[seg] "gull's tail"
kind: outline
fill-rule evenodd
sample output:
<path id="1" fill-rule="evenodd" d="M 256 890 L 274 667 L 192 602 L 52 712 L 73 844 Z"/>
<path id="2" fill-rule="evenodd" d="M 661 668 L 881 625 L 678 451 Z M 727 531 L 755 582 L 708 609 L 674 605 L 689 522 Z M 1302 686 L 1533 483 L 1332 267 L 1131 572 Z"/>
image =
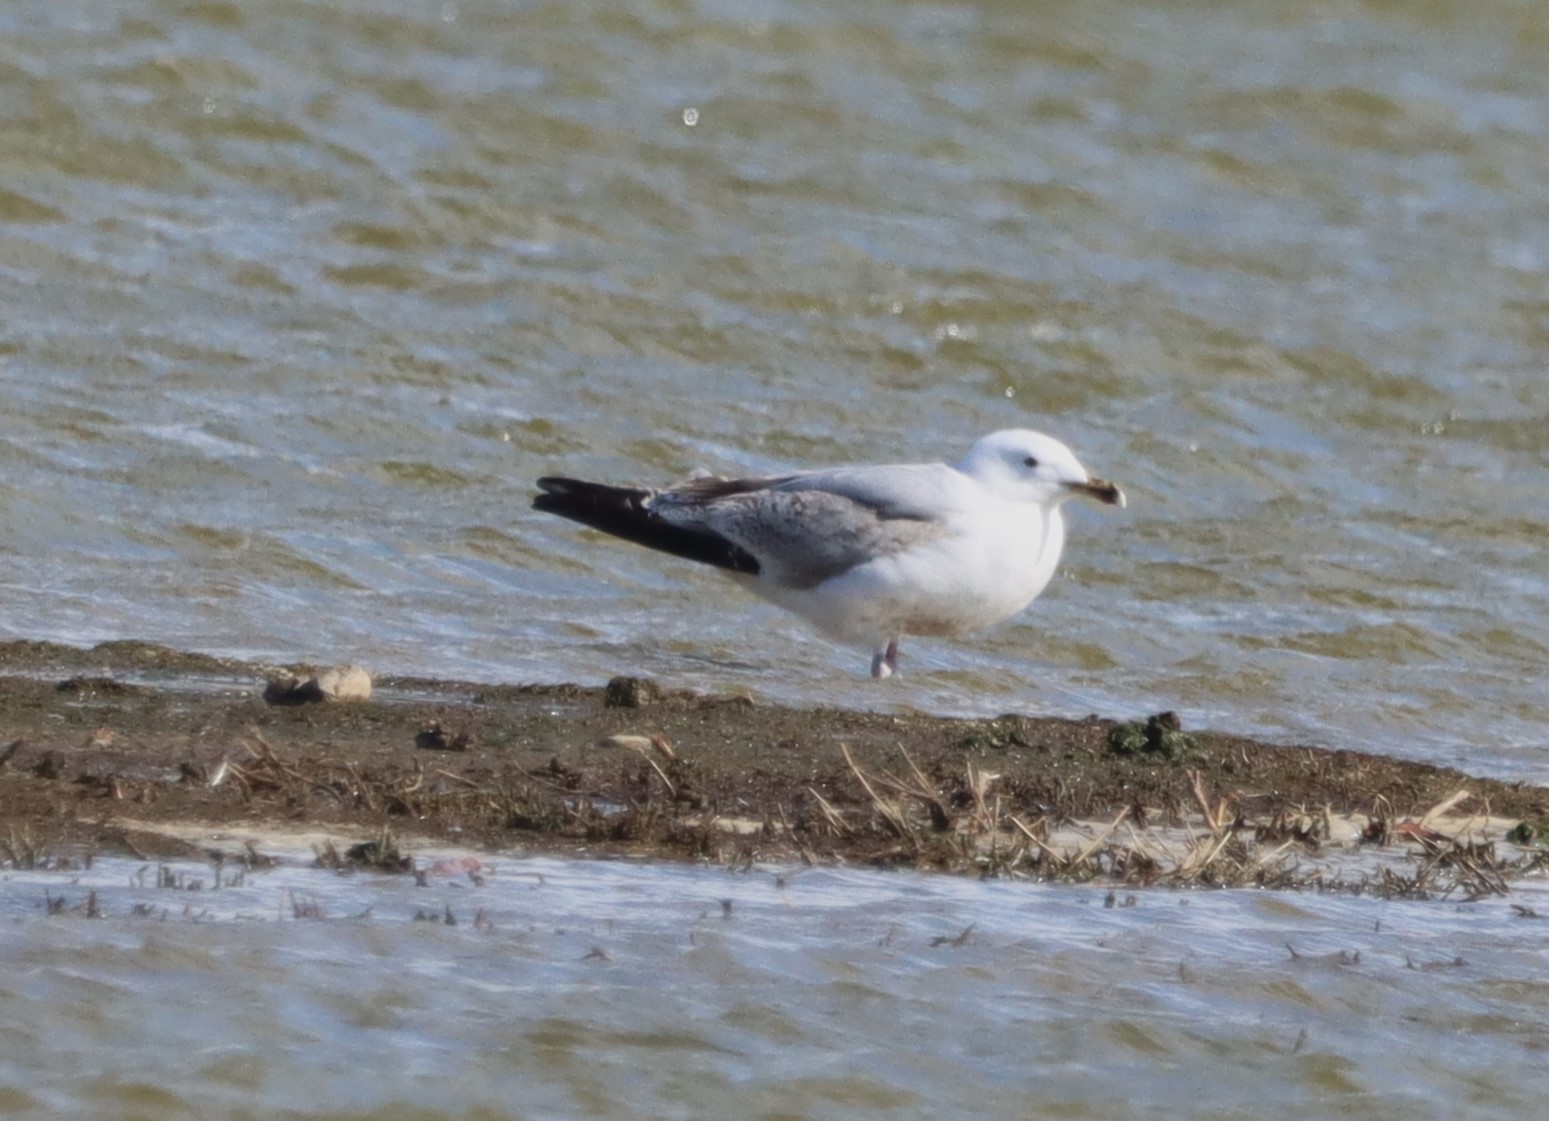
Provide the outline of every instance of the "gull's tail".
<path id="1" fill-rule="evenodd" d="M 554 514 L 629 541 L 679 557 L 755 576 L 760 572 L 759 560 L 730 540 L 706 528 L 670 524 L 648 508 L 654 492 L 643 488 L 619 487 L 560 477 L 544 477 L 536 481 L 541 492 L 532 503 L 534 510 Z"/>

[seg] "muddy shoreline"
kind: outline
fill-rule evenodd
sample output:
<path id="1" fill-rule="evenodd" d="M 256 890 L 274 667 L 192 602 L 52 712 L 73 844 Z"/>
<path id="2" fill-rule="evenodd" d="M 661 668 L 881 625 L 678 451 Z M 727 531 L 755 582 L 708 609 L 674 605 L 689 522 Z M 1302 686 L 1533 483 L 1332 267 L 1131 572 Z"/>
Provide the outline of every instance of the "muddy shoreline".
<path id="1" fill-rule="evenodd" d="M 1539 868 L 1538 823 L 1549 811 L 1549 790 L 1361 752 L 1285 746 L 1189 728 L 1169 716 L 1133 723 L 1012 716 L 979 720 L 760 705 L 741 697 L 675 693 L 625 677 L 603 686 L 497 686 L 403 678 L 378 679 L 370 701 L 274 705 L 262 695 L 281 670 L 122 641 L 87 650 L 27 641 L 0 647 L 0 863 L 70 858 L 86 851 L 127 851 L 150 860 L 207 856 L 254 859 L 265 841 L 285 832 L 329 837 L 318 858 L 411 870 L 416 848 L 703 860 L 838 862 L 1131 885 L 1306 887 L 1410 896 L 1486 895 Z"/>

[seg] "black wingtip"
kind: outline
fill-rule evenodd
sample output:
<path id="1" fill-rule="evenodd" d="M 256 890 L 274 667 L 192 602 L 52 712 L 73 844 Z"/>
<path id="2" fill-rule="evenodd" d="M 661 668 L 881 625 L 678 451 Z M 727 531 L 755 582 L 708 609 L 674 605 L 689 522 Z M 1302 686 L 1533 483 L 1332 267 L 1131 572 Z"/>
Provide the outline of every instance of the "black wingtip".
<path id="1" fill-rule="evenodd" d="M 754 576 L 760 571 L 756 558 L 726 538 L 707 530 L 672 525 L 651 512 L 646 504 L 654 492 L 640 488 L 618 487 L 553 476 L 536 480 L 540 492 L 532 501 L 533 510 L 553 514 L 615 536 L 668 554 Z"/>
<path id="2" fill-rule="evenodd" d="M 540 491 L 546 494 L 568 494 L 575 488 L 589 484 L 583 484 L 578 480 L 555 476 L 539 477 L 535 483 Z"/>

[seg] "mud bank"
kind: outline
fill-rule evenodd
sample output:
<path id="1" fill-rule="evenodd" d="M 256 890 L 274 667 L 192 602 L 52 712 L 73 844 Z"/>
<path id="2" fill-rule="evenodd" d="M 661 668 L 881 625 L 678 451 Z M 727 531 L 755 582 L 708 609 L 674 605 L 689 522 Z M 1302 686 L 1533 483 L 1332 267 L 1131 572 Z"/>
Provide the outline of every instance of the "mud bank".
<path id="1" fill-rule="evenodd" d="M 87 852 L 127 850 L 148 859 L 199 854 L 254 861 L 277 836 L 311 837 L 320 861 L 412 870 L 417 847 L 746 862 L 844 862 L 1131 885 L 1278 886 L 1422 896 L 1490 894 L 1539 869 L 1538 822 L 1549 807 L 1548 790 L 1360 752 L 1284 746 L 1188 728 L 1170 714 L 1131 723 L 1020 717 L 973 720 L 753 704 L 743 697 L 670 693 L 647 681 L 621 677 L 603 686 L 498 686 L 404 678 L 377 679 L 370 701 L 273 705 L 263 693 L 282 668 L 231 662 L 133 642 L 83 649 L 16 641 L 0 649 L 0 863 L 82 859 Z"/>

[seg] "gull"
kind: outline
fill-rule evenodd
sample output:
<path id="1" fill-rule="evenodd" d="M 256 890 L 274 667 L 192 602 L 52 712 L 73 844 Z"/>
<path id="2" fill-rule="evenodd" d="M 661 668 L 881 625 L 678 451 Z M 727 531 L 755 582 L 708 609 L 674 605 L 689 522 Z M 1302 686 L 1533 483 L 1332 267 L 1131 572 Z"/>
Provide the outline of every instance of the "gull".
<path id="1" fill-rule="evenodd" d="M 534 507 L 640 545 L 725 570 L 752 592 L 796 614 L 835 639 L 872 648 L 871 676 L 884 679 L 895 673 L 903 635 L 956 637 L 986 629 L 1022 611 L 1046 588 L 1056 570 L 1065 538 L 1061 507 L 1078 495 L 1123 508 L 1126 496 L 1116 484 L 1090 476 L 1067 446 L 1050 436 L 1016 428 L 984 436 L 956 463 L 840 467 L 753 478 L 696 477 L 664 489 L 614 486 L 562 477 L 540 477 Z"/>

